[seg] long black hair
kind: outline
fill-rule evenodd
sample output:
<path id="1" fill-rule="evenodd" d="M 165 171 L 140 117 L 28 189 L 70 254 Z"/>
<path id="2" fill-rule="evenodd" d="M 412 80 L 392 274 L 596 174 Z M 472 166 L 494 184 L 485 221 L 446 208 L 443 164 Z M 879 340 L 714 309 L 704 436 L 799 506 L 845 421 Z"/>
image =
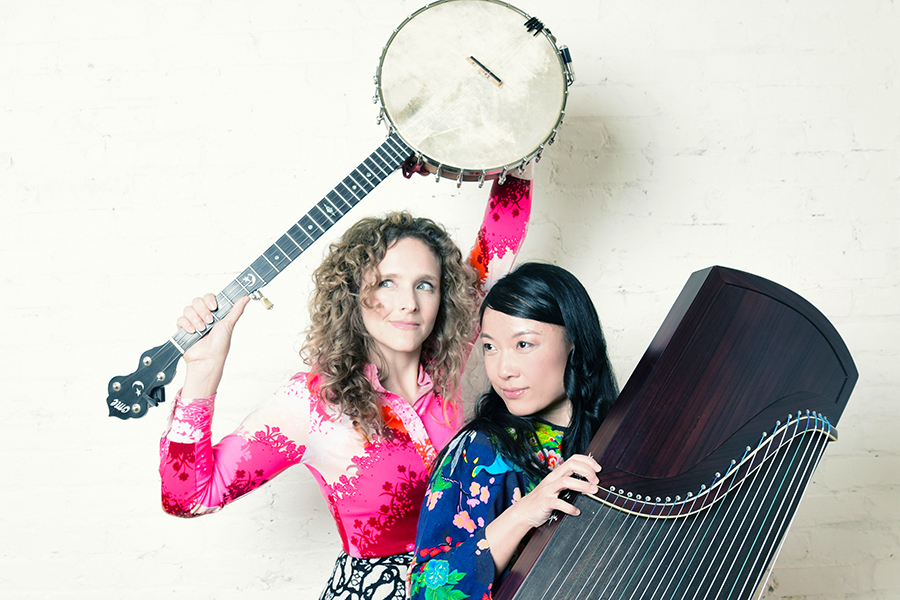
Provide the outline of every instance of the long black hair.
<path id="1" fill-rule="evenodd" d="M 618 387 L 609 359 L 605 340 L 596 310 L 586 290 L 576 277 L 563 268 L 550 264 L 530 262 L 522 264 L 495 284 L 485 298 L 480 310 L 480 321 L 488 308 L 512 316 L 562 326 L 573 348 L 568 357 L 563 380 L 566 394 L 572 405 L 572 417 L 563 437 L 562 451 L 564 458 L 584 452 L 618 395 Z M 537 457 L 529 441 L 536 437 L 533 416 L 518 417 L 510 413 L 501 397 L 492 387 L 477 401 L 474 419 L 463 428 L 463 432 L 479 430 L 488 434 L 498 446 L 501 454 L 531 476 L 541 478 L 549 472 L 549 467 Z"/>

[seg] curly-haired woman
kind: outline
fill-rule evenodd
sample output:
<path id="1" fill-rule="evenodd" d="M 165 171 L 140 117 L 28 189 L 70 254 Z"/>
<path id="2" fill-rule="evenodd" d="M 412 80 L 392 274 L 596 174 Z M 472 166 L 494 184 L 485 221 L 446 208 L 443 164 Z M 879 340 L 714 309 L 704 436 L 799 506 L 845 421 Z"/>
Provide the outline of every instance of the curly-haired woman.
<path id="1" fill-rule="evenodd" d="M 321 598 L 405 598 L 405 578 L 415 540 L 415 531 L 432 461 L 464 421 L 458 401 L 459 379 L 474 336 L 474 308 L 491 281 L 509 269 L 524 237 L 531 204 L 531 181 L 509 177 L 503 185 L 494 182 L 482 226 L 468 262 L 444 230 L 432 221 L 401 213 L 360 220 L 335 243 L 314 276 L 316 288 L 310 302 L 311 325 L 302 353 L 310 372 L 300 372 L 246 418 L 238 429 L 213 446 L 211 430 L 214 404 L 234 328 L 248 300 L 243 299 L 203 338 L 185 352 L 185 384 L 174 400 L 170 424 L 160 443 L 163 510 L 176 516 L 191 517 L 211 513 L 265 483 L 292 465 L 303 464 L 312 472 L 336 522 L 344 547 Z M 194 299 L 176 323 L 190 333 L 213 324 L 214 294 Z"/>

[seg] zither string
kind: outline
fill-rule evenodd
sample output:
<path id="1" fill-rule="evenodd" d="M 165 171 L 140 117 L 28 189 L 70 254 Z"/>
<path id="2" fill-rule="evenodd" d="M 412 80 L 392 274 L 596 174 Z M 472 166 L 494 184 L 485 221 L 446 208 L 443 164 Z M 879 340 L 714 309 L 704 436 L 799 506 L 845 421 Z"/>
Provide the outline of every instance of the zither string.
<path id="1" fill-rule="evenodd" d="M 738 598 L 755 589 L 765 567 L 776 548 L 767 548 L 770 539 L 784 531 L 789 523 L 788 507 L 797 503 L 802 492 L 797 480 L 805 480 L 815 468 L 827 443 L 831 428 L 825 419 L 812 425 L 809 415 L 802 419 L 798 416 L 762 440 L 755 452 L 747 453 L 737 465 L 733 461 L 724 477 L 715 479 L 710 487 L 684 501 L 664 502 L 630 498 L 612 490 L 607 490 L 604 508 L 616 498 L 629 500 L 624 506 L 595 511 L 548 589 L 558 585 L 552 598 L 688 598 L 709 597 Z M 739 467 L 770 444 L 785 446 L 785 450 L 773 446 L 765 460 L 765 467 L 757 466 L 752 474 L 738 481 Z M 715 490 L 720 494 L 715 507 L 708 506 L 691 520 L 684 516 L 701 508 L 706 496 Z M 743 529 L 749 529 L 736 547 L 734 539 L 726 545 L 727 538 L 737 536 Z M 731 573 L 737 573 L 734 583 L 726 591 L 724 587 Z M 798 437 L 797 447 L 790 452 L 785 444 Z M 809 442 L 803 439 L 816 431 L 826 431 Z M 712 567 L 730 555 L 729 564 Z M 727 496 L 739 496 L 726 504 Z M 806 422 L 805 429 L 800 431 L 801 420 Z M 573 581 L 578 590 L 571 590 Z M 641 578 L 633 582 L 640 571 Z"/>

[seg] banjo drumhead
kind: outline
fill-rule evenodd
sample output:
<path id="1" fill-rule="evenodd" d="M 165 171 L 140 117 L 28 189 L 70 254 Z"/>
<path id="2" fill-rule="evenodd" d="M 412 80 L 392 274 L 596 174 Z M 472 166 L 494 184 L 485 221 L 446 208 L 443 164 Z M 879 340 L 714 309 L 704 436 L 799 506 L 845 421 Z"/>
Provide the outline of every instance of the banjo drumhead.
<path id="1" fill-rule="evenodd" d="M 407 19 L 394 33 L 383 52 L 377 78 L 378 91 L 386 118 L 401 137 L 429 162 L 456 170 L 492 172 L 530 160 L 553 135 L 561 120 L 567 93 L 567 80 L 556 46 L 544 32 L 535 36 L 523 26 L 528 16 L 512 7 L 489 0 L 445 0 L 425 7 Z"/>

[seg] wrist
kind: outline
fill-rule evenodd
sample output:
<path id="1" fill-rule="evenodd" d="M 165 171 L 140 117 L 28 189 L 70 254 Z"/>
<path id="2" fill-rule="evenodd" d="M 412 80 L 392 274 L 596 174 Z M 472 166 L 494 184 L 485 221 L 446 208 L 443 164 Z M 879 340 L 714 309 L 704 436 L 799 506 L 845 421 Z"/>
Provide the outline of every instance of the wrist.
<path id="1" fill-rule="evenodd" d="M 181 396 L 186 401 L 201 398 L 207 398 L 215 395 L 220 382 L 223 370 L 221 365 L 207 365 L 192 363 L 187 365 L 185 378 L 182 389 Z"/>
<path id="2" fill-rule="evenodd" d="M 521 542 L 532 528 L 526 519 L 521 518 L 520 511 L 516 509 L 515 503 L 497 516 L 485 529 L 485 536 L 495 567 L 498 572 L 502 571 L 508 566 Z"/>

